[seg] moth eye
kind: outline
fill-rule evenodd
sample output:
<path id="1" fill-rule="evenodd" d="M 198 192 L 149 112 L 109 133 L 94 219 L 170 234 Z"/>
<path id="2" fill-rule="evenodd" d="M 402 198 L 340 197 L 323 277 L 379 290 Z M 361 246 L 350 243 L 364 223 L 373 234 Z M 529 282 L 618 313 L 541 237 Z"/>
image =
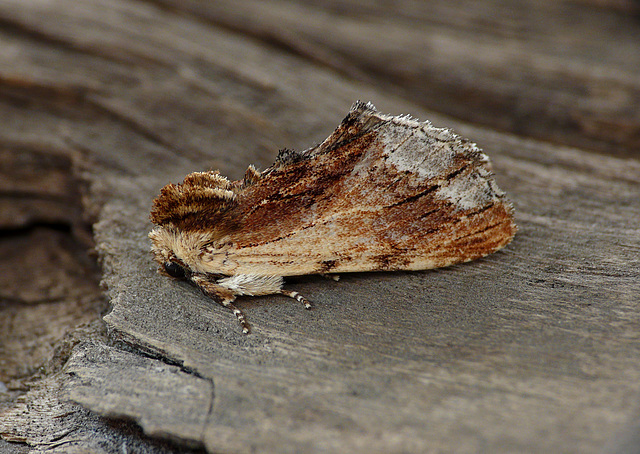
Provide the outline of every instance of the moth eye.
<path id="1" fill-rule="evenodd" d="M 183 278 L 186 276 L 186 272 L 184 268 L 178 264 L 174 262 L 168 262 L 164 263 L 164 268 L 167 273 L 171 276 L 175 278 Z"/>

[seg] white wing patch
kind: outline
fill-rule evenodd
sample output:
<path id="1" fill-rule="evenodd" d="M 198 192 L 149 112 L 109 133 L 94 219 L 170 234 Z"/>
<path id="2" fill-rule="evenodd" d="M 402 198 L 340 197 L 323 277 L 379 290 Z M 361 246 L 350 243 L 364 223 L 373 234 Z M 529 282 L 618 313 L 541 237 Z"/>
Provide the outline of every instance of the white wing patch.
<path id="1" fill-rule="evenodd" d="M 493 203 L 497 203 L 500 197 L 504 194 L 496 185 L 492 183 L 490 171 L 479 166 L 467 175 L 460 175 L 446 185 L 441 186 L 435 194 L 439 198 L 451 201 L 458 209 L 467 210 L 475 208 L 481 208 Z"/>

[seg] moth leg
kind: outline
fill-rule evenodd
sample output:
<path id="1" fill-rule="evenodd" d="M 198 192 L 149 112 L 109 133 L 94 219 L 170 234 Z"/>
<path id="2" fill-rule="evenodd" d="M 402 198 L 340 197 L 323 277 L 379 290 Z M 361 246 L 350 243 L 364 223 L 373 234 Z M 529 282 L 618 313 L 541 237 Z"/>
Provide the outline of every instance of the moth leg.
<path id="1" fill-rule="evenodd" d="M 227 308 L 233 312 L 242 328 L 244 334 L 248 334 L 250 330 L 249 325 L 242 311 L 233 304 L 237 296 L 229 289 L 219 285 L 209 280 L 205 276 L 197 275 L 192 275 L 191 280 L 208 296 L 221 305 Z"/>
<path id="2" fill-rule="evenodd" d="M 235 306 L 232 302 L 233 300 L 223 299 L 221 301 L 216 300 L 218 303 L 231 310 L 236 317 L 242 328 L 243 334 L 247 334 L 250 332 L 250 328 L 242 311 Z"/>
<path id="3" fill-rule="evenodd" d="M 303 296 L 299 293 L 295 291 L 290 291 L 282 289 L 279 292 L 280 294 L 296 299 L 298 302 L 303 303 L 306 309 L 311 309 L 312 307 L 311 303 Z"/>

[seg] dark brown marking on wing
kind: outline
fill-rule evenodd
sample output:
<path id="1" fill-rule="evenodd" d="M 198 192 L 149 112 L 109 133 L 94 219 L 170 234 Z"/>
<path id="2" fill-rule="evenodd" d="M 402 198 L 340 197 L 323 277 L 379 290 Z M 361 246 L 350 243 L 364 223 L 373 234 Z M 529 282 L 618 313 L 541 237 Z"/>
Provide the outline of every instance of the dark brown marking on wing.
<path id="1" fill-rule="evenodd" d="M 321 262 L 321 269 L 323 273 L 330 272 L 337 264 L 337 260 L 325 260 Z"/>
<path id="2" fill-rule="evenodd" d="M 340 183 L 351 173 L 363 154 L 369 147 L 374 138 L 369 135 L 363 134 L 349 145 L 335 150 L 330 154 L 321 154 L 309 160 L 301 161 L 273 171 L 269 175 L 252 186 L 239 196 L 237 205 L 225 213 L 225 219 L 221 219 L 215 228 L 221 229 L 228 225 L 241 227 L 236 233 L 235 243 L 240 247 L 273 241 L 299 231 L 313 224 L 307 215 L 310 209 L 319 214 L 325 212 L 328 207 L 340 199 Z"/>
<path id="3" fill-rule="evenodd" d="M 469 167 L 470 163 L 469 161 L 466 161 L 462 163 L 461 162 L 462 166 L 446 175 L 445 180 L 450 181 L 454 179 L 459 175 L 466 171 Z"/>
<path id="4" fill-rule="evenodd" d="M 374 257 L 374 261 L 376 266 L 375 270 L 380 271 L 390 271 L 406 269 L 406 267 L 410 262 L 409 258 L 405 256 L 401 250 L 399 251 L 397 250 L 392 252 L 378 255 Z"/>
<path id="5" fill-rule="evenodd" d="M 492 203 L 475 210 L 470 211 L 466 213 L 464 214 L 469 217 L 476 216 L 492 208 L 492 207 L 496 204 Z"/>
<path id="6" fill-rule="evenodd" d="M 398 207 L 399 206 L 412 203 L 419 199 L 432 193 L 438 190 L 441 187 L 438 185 L 433 185 L 415 195 L 406 198 L 390 205 L 388 208 Z"/>

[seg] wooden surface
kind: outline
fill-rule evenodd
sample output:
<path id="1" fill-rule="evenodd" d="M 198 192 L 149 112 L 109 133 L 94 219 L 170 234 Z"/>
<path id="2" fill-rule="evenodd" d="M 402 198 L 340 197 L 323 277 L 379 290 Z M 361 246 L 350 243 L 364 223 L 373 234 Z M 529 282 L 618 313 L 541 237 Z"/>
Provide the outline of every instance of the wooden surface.
<path id="1" fill-rule="evenodd" d="M 199 452 L 640 452 L 640 195 L 640 29 L 637 2 L 605 2 L 404 2 L 386 6 L 371 2 L 227 2 L 37 1 L 0 0 L 0 57 L 1 269 L 0 452 Z M 338 282 L 319 277 L 290 279 L 287 288 L 298 290 L 315 303 L 310 313 L 284 297 L 241 298 L 238 302 L 252 323 L 252 335 L 242 335 L 233 316 L 191 287 L 157 275 L 148 250 L 149 206 L 162 184 L 179 181 L 190 171 L 216 168 L 237 179 L 249 163 L 265 169 L 281 148 L 305 149 L 327 137 L 356 99 L 372 101 L 381 112 L 412 115 L 450 128 L 479 144 L 492 159 L 498 182 L 515 205 L 519 234 L 505 250 L 479 261 L 429 272 L 344 274 Z M 101 267 L 97 272 L 84 251 L 95 250 Z"/>

